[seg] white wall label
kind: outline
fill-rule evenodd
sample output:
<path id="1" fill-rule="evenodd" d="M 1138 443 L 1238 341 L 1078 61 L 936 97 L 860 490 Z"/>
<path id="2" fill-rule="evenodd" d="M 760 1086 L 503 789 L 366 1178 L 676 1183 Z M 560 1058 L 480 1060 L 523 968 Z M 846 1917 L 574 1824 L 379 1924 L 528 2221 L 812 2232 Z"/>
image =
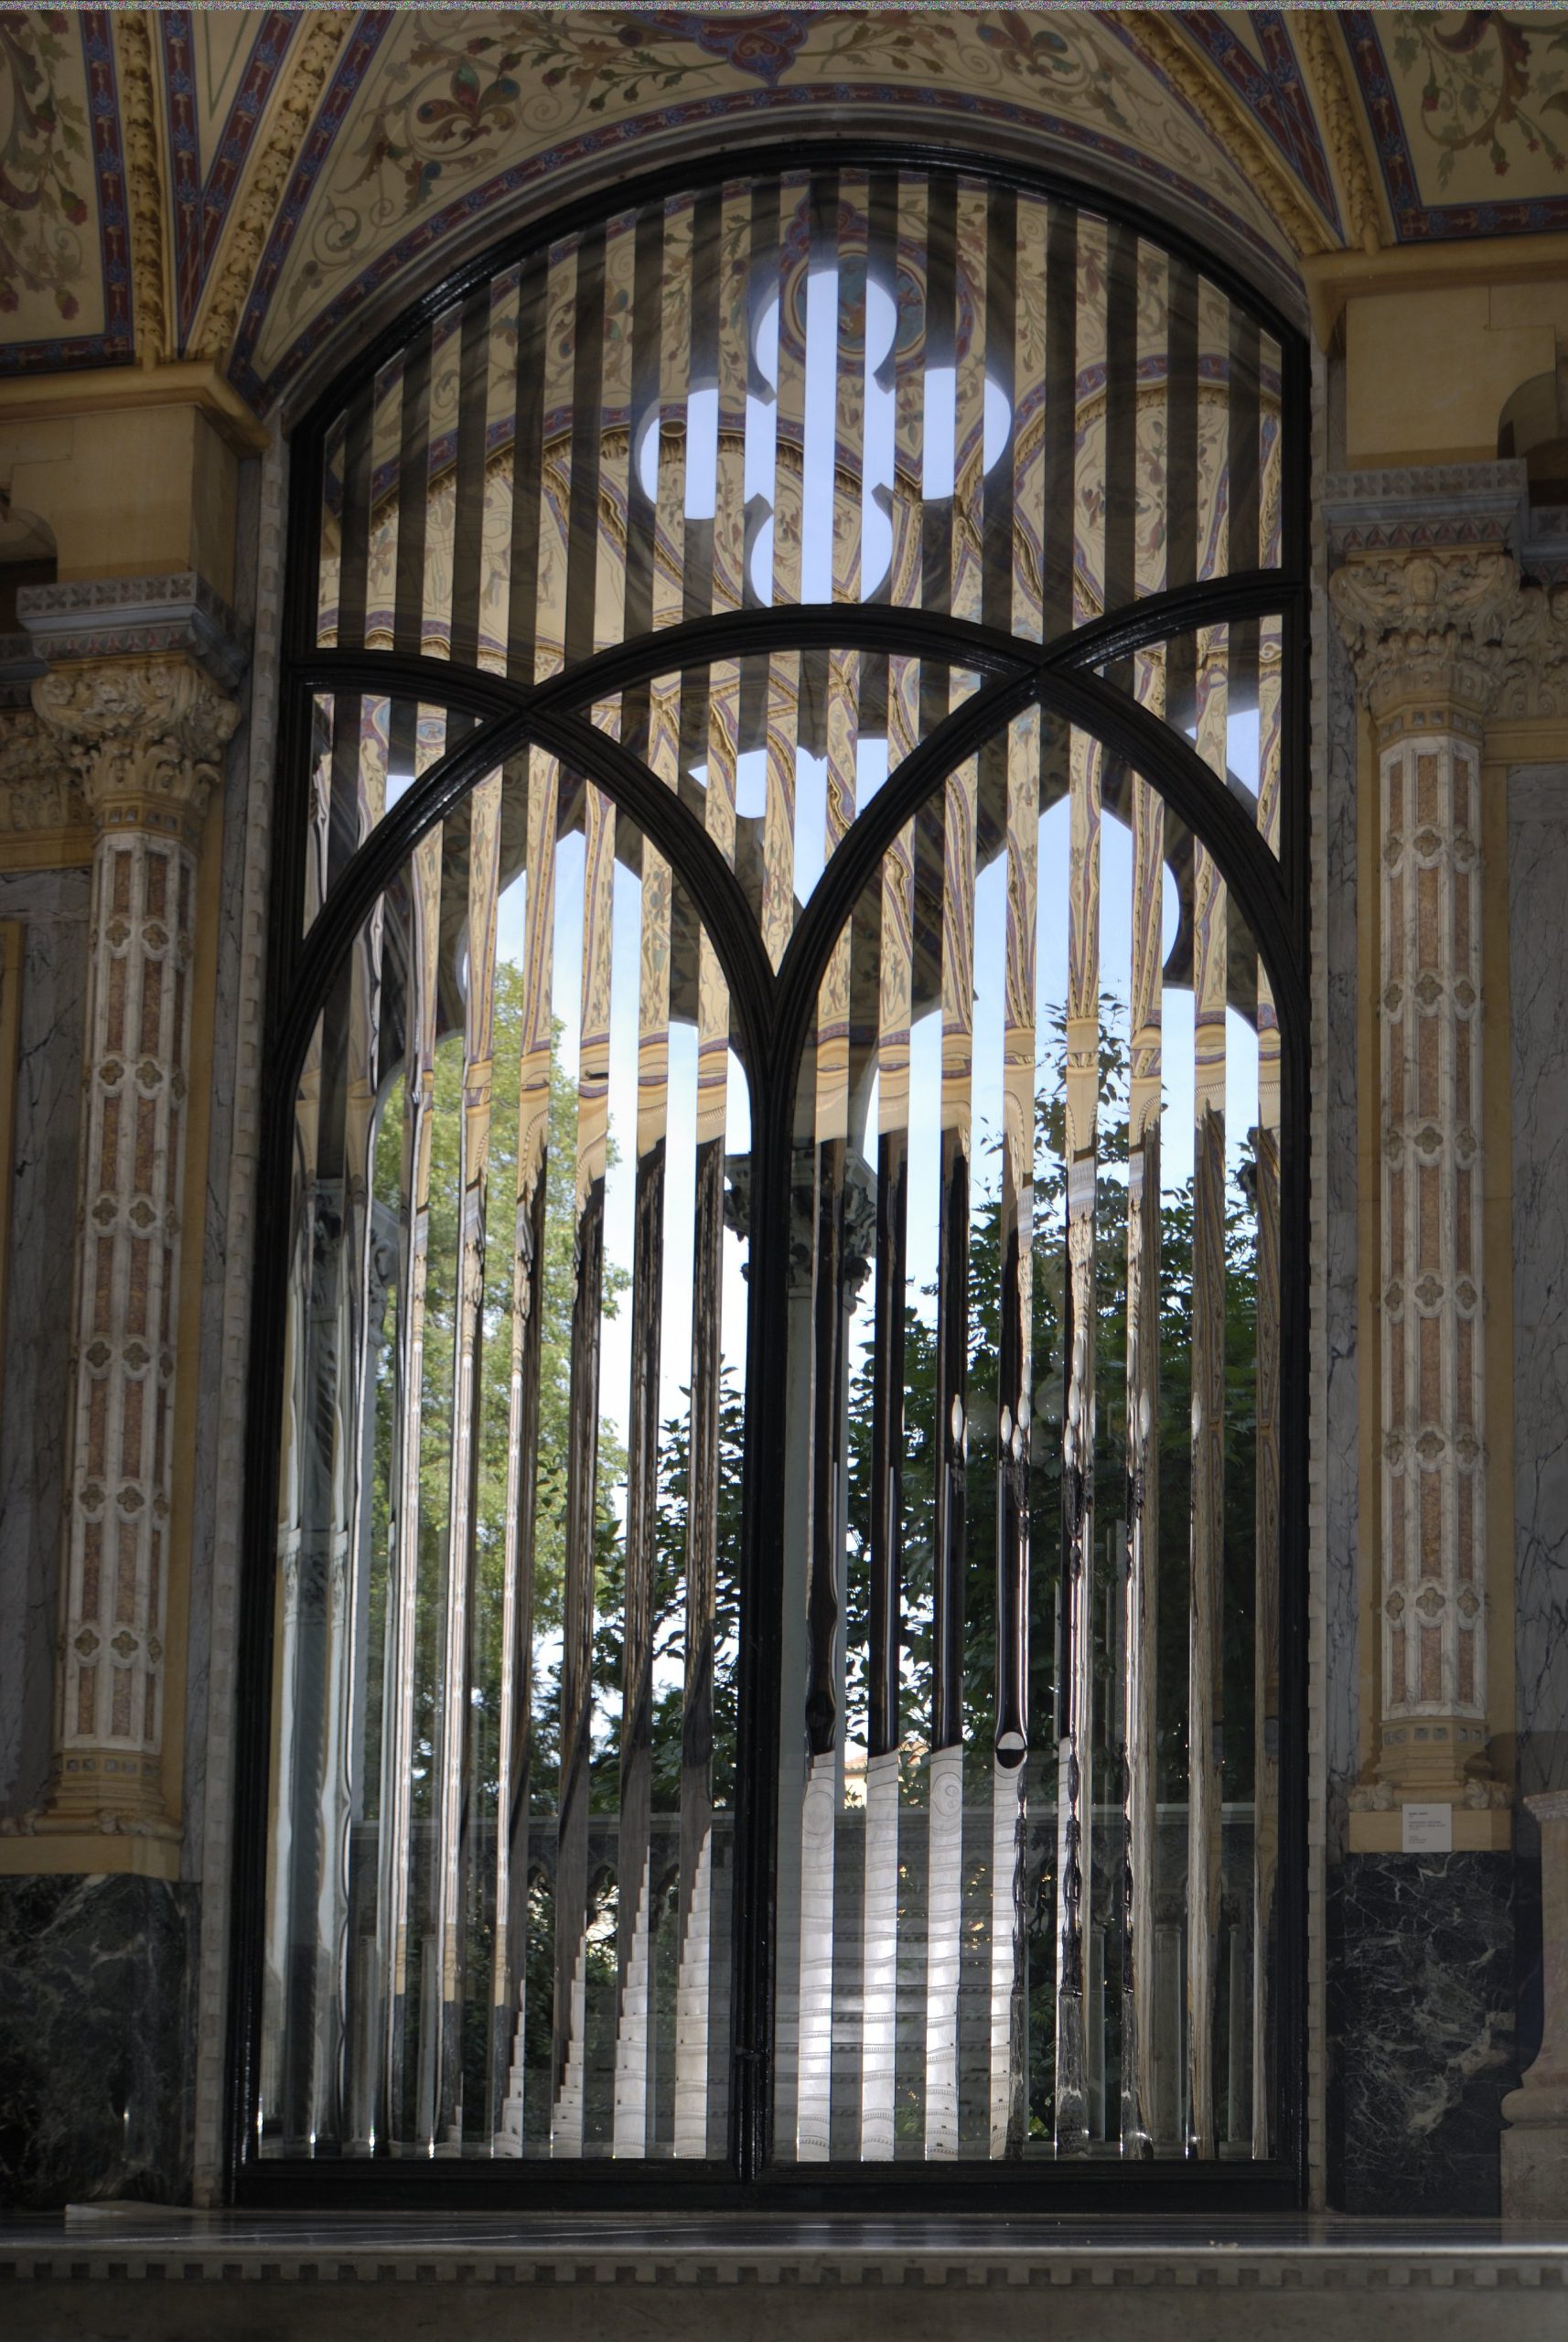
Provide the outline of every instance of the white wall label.
<path id="1" fill-rule="evenodd" d="M 1453 1807 L 1446 1803 L 1412 1803 L 1402 1808 L 1402 1850 L 1408 1853 L 1445 1853 L 1453 1850 Z"/>

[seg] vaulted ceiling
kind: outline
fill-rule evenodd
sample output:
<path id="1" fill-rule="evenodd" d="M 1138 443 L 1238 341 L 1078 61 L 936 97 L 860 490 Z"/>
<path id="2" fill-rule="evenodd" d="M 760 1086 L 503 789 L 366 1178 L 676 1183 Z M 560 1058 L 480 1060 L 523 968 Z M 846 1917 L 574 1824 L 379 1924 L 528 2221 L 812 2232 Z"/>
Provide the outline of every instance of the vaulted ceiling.
<path id="1" fill-rule="evenodd" d="M 594 177 L 732 137 L 885 124 L 1033 151 L 1191 220 L 1276 279 L 1317 254 L 1568 228 L 1568 10 L 835 8 L 725 14 L 581 6 L 566 9 L 34 9 L 0 12 L 0 373 L 27 374 L 192 357 L 210 360 L 263 413 L 349 322 L 383 315 L 462 255 Z"/>

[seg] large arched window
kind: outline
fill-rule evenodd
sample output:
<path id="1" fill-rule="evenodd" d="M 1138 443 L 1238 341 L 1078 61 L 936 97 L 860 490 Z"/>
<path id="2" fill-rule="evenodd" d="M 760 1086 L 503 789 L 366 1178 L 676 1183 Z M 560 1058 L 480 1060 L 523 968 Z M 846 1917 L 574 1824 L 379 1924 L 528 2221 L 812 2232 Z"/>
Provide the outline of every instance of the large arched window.
<path id="1" fill-rule="evenodd" d="M 842 144 L 622 189 L 448 285 L 336 386 L 296 435 L 252 1473 L 232 2135 L 241 2200 L 903 2202 L 1294 2201 L 1305 2067 L 1303 350 L 1262 303 L 1155 226 L 1017 171 Z"/>

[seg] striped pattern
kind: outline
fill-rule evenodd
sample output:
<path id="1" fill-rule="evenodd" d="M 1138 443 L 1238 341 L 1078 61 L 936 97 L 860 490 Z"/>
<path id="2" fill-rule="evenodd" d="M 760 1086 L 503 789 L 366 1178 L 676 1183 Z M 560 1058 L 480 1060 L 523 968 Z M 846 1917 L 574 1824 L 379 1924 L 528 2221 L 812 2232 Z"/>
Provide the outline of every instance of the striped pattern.
<path id="1" fill-rule="evenodd" d="M 902 813 L 846 924 L 822 943 L 790 1138 L 774 2036 L 774 2154 L 806 2163 L 1269 2150 L 1278 1827 L 1281 1035 L 1267 977 L 1210 851 L 1102 744 L 1038 708 L 1014 716 Z M 298 1095 L 262 2151 L 723 2162 L 727 2148 L 739 1535 L 751 1133 L 736 1005 L 702 905 L 599 772 L 525 747 L 476 784 L 387 888 L 321 1017 Z M 1280 349 L 1215 284 L 1134 231 L 1061 202 L 946 173 L 850 165 L 724 180 L 611 215 L 470 288 L 363 387 L 325 437 L 315 635 L 321 649 L 422 656 L 535 686 L 585 669 L 584 714 L 694 817 L 784 973 L 812 893 L 912 755 L 982 684 L 961 661 L 819 640 L 670 665 L 602 690 L 590 662 L 690 621 L 875 602 L 1042 643 L 1154 593 L 1280 564 Z M 1117 663 L 1108 680 L 1247 794 L 1271 852 L 1284 833 L 1278 620 L 1176 635 Z M 473 725 L 442 704 L 355 690 L 317 695 L 302 924 L 321 919 L 364 841 Z M 1256 1661 L 1244 1687 L 1222 1658 L 1227 1602 L 1252 1604 Z M 1158 1640 L 1189 1615 L 1186 1689 L 1161 1688 Z M 1234 1860 L 1225 1834 L 1251 1796 L 1257 1825 Z M 1155 1877 L 1183 1918 L 1155 1925 Z"/>

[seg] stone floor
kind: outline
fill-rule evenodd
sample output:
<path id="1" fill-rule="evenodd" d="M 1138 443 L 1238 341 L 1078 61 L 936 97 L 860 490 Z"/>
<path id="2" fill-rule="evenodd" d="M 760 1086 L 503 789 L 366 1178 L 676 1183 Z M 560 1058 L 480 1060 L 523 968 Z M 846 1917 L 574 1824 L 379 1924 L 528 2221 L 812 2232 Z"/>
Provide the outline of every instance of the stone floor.
<path id="1" fill-rule="evenodd" d="M 676 2337 L 686 2342 L 761 2342 L 796 2334 L 816 2342 L 879 2342 L 880 2318 L 891 2315 L 900 2342 L 977 2342 L 992 2336 L 1059 2342 L 1563 2342 L 1568 2336 L 1568 2217 L 1553 2230 L 1507 2230 L 1498 2224 L 1299 2218 L 1229 2222 L 1126 2222 L 682 2219 L 663 2227 L 605 2218 L 532 2221 L 172 2215 L 105 2205 L 50 2221 L 0 2219 L 0 2328 L 11 2342 L 396 2342 L 403 2336 L 464 2342 L 526 2335 L 531 2342 Z"/>

